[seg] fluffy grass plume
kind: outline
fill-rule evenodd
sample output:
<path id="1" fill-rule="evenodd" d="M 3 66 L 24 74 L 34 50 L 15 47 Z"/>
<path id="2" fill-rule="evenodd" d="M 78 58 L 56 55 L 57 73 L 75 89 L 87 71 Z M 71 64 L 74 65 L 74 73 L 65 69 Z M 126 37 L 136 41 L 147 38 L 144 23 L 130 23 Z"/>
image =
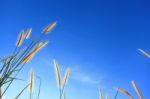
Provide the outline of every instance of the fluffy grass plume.
<path id="1" fill-rule="evenodd" d="M 67 84 L 68 78 L 70 74 L 70 68 L 67 68 L 64 78 L 63 83 L 65 86 Z"/>
<path id="2" fill-rule="evenodd" d="M 44 41 L 44 42 L 37 43 L 33 49 L 32 49 L 30 53 L 25 56 L 21 61 L 20 64 L 22 64 L 26 63 L 32 59 L 37 52 L 48 44 L 48 41 Z"/>
<path id="3" fill-rule="evenodd" d="M 23 58 L 20 62 L 20 64 L 24 64 L 31 60 L 34 56 L 35 54 L 35 52 L 31 52 Z"/>
<path id="4" fill-rule="evenodd" d="M 25 39 L 28 39 L 30 37 L 32 30 L 32 28 L 29 28 L 26 33 L 25 35 Z"/>
<path id="5" fill-rule="evenodd" d="M 150 58 L 150 54 L 142 49 L 138 49 L 139 51 L 149 58 Z"/>
<path id="6" fill-rule="evenodd" d="M 34 82 L 34 72 L 31 68 L 30 72 L 29 81 L 30 86 L 29 84 L 29 92 L 32 93 L 33 92 Z"/>
<path id="7" fill-rule="evenodd" d="M 48 25 L 48 26 L 43 29 L 43 33 L 45 34 L 49 34 L 47 33 L 49 32 L 56 26 L 57 22 L 52 22 L 52 23 Z"/>
<path id="8" fill-rule="evenodd" d="M 131 83 L 139 98 L 139 99 L 143 99 L 143 96 L 141 92 L 138 87 L 134 81 L 131 81 Z"/>
<path id="9" fill-rule="evenodd" d="M 61 76 L 58 63 L 54 60 L 54 65 L 57 79 L 58 86 L 60 93 L 60 99 L 65 98 L 65 91 L 66 86 L 68 79 L 68 78 L 70 74 L 70 68 L 67 68 L 63 81 L 63 84 L 62 81 Z M 62 97 L 63 95 L 64 97 Z"/>
<path id="10" fill-rule="evenodd" d="M 62 89 L 60 88 L 62 88 L 62 84 L 60 71 L 59 68 L 58 64 L 54 59 L 54 63 L 56 75 L 58 84 L 58 88 Z"/>
<path id="11" fill-rule="evenodd" d="M 17 40 L 16 45 L 17 47 L 21 46 L 22 43 L 24 38 L 24 30 L 22 30 L 19 35 Z"/>
<path id="12" fill-rule="evenodd" d="M 121 93 L 125 95 L 130 99 L 134 99 L 133 98 L 129 92 L 119 87 L 116 87 L 118 88 L 114 88 L 116 89 Z"/>
<path id="13" fill-rule="evenodd" d="M 35 49 L 35 52 L 37 52 L 41 49 L 45 47 L 48 43 L 47 39 L 46 41 L 45 41 L 38 43 Z"/>

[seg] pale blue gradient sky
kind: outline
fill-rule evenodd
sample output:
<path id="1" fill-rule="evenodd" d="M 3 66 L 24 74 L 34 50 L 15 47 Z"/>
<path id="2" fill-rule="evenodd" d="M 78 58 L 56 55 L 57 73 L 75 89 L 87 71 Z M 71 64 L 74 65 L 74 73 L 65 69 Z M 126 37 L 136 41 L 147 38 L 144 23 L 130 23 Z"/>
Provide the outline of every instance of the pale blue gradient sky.
<path id="1" fill-rule="evenodd" d="M 135 95 L 135 94 L 130 83 L 131 80 L 135 80 L 144 94 L 145 99 L 149 99 L 147 98 L 150 97 L 148 89 L 150 89 L 149 83 L 150 83 L 149 77 L 150 73 L 149 67 L 150 63 L 150 60 L 145 57 L 137 51 L 137 48 L 143 48 L 146 50 L 150 50 L 150 44 L 149 46 L 150 38 L 150 11 L 150 2 L 143 0 L 100 0 L 12 0 L 14 1 L 6 0 L 0 0 L 0 42 L 3 42 L 0 45 L 1 50 L 0 55 L 2 57 L 11 53 L 14 48 L 16 39 L 20 30 L 22 29 L 26 29 L 29 27 L 33 27 L 33 36 L 40 34 L 42 29 L 49 23 L 53 21 L 57 20 L 58 24 L 51 34 L 44 38 L 50 40 L 49 45 L 40 52 L 31 62 L 27 64 L 24 70 L 20 73 L 20 77 L 22 77 L 27 80 L 28 78 L 28 74 L 30 67 L 34 68 L 35 72 L 42 77 L 43 81 L 42 91 L 41 95 L 41 99 L 50 99 L 48 98 L 58 99 L 58 92 L 52 60 L 55 59 L 59 61 L 62 72 L 64 75 L 65 70 L 69 65 L 72 69 L 67 90 L 68 95 L 68 99 L 98 99 L 98 87 L 101 86 L 105 94 L 107 93 L 111 96 L 115 95 L 114 86 L 118 85 L 128 90 Z M 19 88 L 23 87 L 26 82 L 19 82 L 12 88 L 13 92 L 7 94 L 6 99 L 9 99 L 17 93 Z M 122 96 L 124 95 L 119 95 L 118 99 L 128 99 Z M 26 99 L 27 95 L 27 91 L 24 96 L 20 99 Z"/>

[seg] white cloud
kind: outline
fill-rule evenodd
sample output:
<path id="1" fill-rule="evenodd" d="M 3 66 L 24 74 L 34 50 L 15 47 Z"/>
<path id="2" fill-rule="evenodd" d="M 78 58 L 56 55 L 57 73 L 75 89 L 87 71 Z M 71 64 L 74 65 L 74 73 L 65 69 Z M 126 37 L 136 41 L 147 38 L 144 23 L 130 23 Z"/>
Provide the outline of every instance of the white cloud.
<path id="1" fill-rule="evenodd" d="M 98 84 L 98 81 L 92 77 L 92 76 L 87 73 L 86 74 L 83 70 L 82 72 L 81 69 L 77 68 L 72 68 L 71 71 L 71 79 L 75 80 L 81 83 L 92 84 Z"/>

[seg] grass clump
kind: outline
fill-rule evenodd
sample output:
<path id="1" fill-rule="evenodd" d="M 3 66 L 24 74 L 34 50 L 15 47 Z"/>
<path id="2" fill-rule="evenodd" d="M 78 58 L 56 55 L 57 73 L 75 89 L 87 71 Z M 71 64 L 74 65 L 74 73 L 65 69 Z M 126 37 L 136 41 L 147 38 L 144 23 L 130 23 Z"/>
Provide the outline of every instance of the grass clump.
<path id="1" fill-rule="evenodd" d="M 13 50 L 11 55 L 0 59 L 1 66 L 0 67 L 0 99 L 2 99 L 2 98 L 12 84 L 14 80 L 22 80 L 18 78 L 17 77 L 17 76 L 21 70 L 22 70 L 26 63 L 30 61 L 38 52 L 48 44 L 48 40 L 43 40 L 43 36 L 44 36 L 50 32 L 54 27 L 56 24 L 56 22 L 52 22 L 52 23 L 45 27 L 41 34 L 37 37 L 33 39 L 30 39 L 30 40 L 29 44 L 27 41 L 30 37 L 31 36 L 32 28 L 27 29 L 27 30 L 25 33 L 24 30 L 21 30 L 17 39 L 15 49 Z M 31 72 L 30 79 L 30 83 L 25 86 L 15 98 L 16 99 L 23 93 L 25 89 L 29 87 L 30 91 L 30 99 L 31 99 L 32 95 L 33 86 L 34 74 L 32 70 Z"/>

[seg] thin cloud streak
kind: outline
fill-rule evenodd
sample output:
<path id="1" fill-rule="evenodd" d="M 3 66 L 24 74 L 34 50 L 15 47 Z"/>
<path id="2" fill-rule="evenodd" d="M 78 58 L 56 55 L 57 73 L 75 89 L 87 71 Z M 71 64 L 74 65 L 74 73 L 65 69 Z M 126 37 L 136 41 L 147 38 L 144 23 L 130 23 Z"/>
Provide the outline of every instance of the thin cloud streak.
<path id="1" fill-rule="evenodd" d="M 90 76 L 88 72 L 88 74 L 83 71 L 80 70 L 82 69 L 80 69 L 76 67 L 77 68 L 72 68 L 71 77 L 71 79 L 81 83 L 92 84 L 93 85 L 94 84 L 98 84 L 98 80 L 94 79 L 91 75 Z"/>

